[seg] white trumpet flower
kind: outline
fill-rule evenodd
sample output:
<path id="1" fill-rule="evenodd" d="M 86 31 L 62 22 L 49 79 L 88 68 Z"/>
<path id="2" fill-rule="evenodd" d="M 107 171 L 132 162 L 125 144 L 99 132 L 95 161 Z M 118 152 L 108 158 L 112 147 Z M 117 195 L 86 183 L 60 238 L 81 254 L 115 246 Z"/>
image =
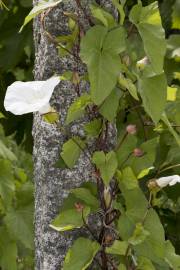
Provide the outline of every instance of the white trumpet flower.
<path id="1" fill-rule="evenodd" d="M 180 183 L 180 176 L 178 175 L 171 175 L 173 176 L 162 177 L 158 179 L 156 179 L 156 181 L 157 185 L 161 188 L 168 186 L 166 185 L 172 186 L 176 184 L 176 183 Z"/>
<path id="2" fill-rule="evenodd" d="M 60 81 L 60 77 L 53 77 L 45 81 L 35 81 L 25 82 L 17 81 L 10 85 L 7 89 L 6 96 L 5 94 L 4 106 L 6 110 L 16 115 L 20 115 L 28 113 L 35 112 L 39 111 L 40 114 L 45 114 L 51 111 L 51 108 L 49 102 L 51 97 L 54 90 L 54 89 Z"/>

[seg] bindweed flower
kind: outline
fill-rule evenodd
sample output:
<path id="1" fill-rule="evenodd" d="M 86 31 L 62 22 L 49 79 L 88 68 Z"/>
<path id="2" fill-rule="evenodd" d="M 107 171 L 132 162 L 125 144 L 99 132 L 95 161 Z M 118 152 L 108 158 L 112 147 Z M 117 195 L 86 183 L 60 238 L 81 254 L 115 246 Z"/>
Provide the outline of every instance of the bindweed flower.
<path id="1" fill-rule="evenodd" d="M 6 96 L 5 94 L 4 106 L 6 110 L 16 115 L 20 115 L 28 113 L 35 112 L 39 111 L 40 114 L 45 114 L 51 111 L 51 108 L 49 102 L 55 87 L 60 82 L 60 78 L 58 77 L 53 77 L 45 81 L 35 81 L 25 82 L 17 81 L 10 85 L 7 89 Z"/>
<path id="2" fill-rule="evenodd" d="M 168 185 L 171 186 L 175 185 L 176 183 L 180 183 L 180 176 L 178 175 L 171 175 L 173 176 L 162 177 L 158 179 L 155 180 L 158 186 L 161 188 L 168 186 Z"/>

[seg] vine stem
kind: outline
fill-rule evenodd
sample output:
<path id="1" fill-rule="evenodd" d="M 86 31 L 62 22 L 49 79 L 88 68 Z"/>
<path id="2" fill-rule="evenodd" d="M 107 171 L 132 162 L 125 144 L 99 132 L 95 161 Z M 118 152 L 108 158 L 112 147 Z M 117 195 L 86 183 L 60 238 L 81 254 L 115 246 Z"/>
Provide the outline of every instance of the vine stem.
<path id="1" fill-rule="evenodd" d="M 91 18 L 87 13 L 85 9 L 82 7 L 81 2 L 80 0 L 75 0 L 76 3 L 79 9 L 83 12 L 84 16 L 87 20 L 90 26 L 94 26 L 94 24 Z"/>
<path id="2" fill-rule="evenodd" d="M 152 198 L 152 194 L 150 191 L 148 202 L 147 209 L 140 223 L 141 223 L 143 226 L 145 222 L 150 209 L 152 208 L 151 203 Z M 125 262 L 127 270 L 131 270 L 132 269 L 129 263 L 128 256 L 131 249 L 131 244 L 129 244 L 126 251 L 125 258 Z"/>
<path id="3" fill-rule="evenodd" d="M 82 209 L 82 218 L 84 225 L 90 233 L 94 239 L 95 240 L 98 242 L 99 242 L 99 239 L 98 238 L 94 233 L 87 223 L 84 217 L 84 214 Z"/>
<path id="4" fill-rule="evenodd" d="M 139 110 L 139 106 L 138 108 L 137 105 L 135 101 L 130 97 L 134 108 L 139 118 L 139 120 L 141 124 L 143 129 L 144 137 L 144 138 L 146 142 L 148 138 L 147 134 L 147 131 L 145 127 L 145 125 L 143 119 Z"/>
<path id="5" fill-rule="evenodd" d="M 48 15 L 50 12 L 54 7 L 50 8 L 45 12 L 41 14 L 41 18 L 40 20 L 42 28 L 44 33 L 52 43 L 60 47 L 64 50 L 69 54 L 73 56 L 75 58 L 81 59 L 78 57 L 80 56 L 78 56 L 74 54 L 69 50 L 63 46 L 62 45 L 62 44 L 55 39 L 46 29 L 45 24 L 45 19 Z"/>
<path id="6" fill-rule="evenodd" d="M 178 164 L 170 166 L 158 171 L 157 175 L 158 175 L 163 172 L 177 167 L 180 167 L 180 164 Z"/>
<path id="7" fill-rule="evenodd" d="M 125 140 L 128 134 L 128 132 L 126 132 L 123 137 L 117 145 L 115 149 L 115 151 L 118 151 L 120 147 L 121 147 Z"/>

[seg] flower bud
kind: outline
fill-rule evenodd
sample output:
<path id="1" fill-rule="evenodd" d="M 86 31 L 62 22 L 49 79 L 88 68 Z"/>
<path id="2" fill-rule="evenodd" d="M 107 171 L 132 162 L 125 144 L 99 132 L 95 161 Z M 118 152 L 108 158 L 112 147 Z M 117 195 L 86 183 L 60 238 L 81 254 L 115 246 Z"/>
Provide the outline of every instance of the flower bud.
<path id="1" fill-rule="evenodd" d="M 105 187 L 104 190 L 104 201 L 107 209 L 108 208 L 109 208 L 111 201 L 111 196 L 110 187 Z"/>
<path id="2" fill-rule="evenodd" d="M 84 208 L 84 205 L 79 202 L 78 202 L 74 204 L 75 208 L 76 208 L 77 212 L 82 212 Z"/>
<path id="3" fill-rule="evenodd" d="M 144 58 L 138 61 L 136 65 L 138 69 L 139 68 L 141 70 L 143 70 L 145 67 L 146 66 L 149 64 L 149 60 L 147 56 L 144 57 Z"/>
<path id="4" fill-rule="evenodd" d="M 142 150 L 139 148 L 135 148 L 133 151 L 133 155 L 136 157 L 142 157 L 144 154 L 143 150 Z"/>
<path id="5" fill-rule="evenodd" d="M 132 135 L 136 134 L 137 130 L 136 125 L 131 124 L 127 126 L 126 129 L 127 133 Z"/>
<path id="6" fill-rule="evenodd" d="M 149 190 L 153 190 L 158 187 L 157 182 L 156 184 L 156 179 L 151 179 L 148 183 L 147 185 L 149 189 Z"/>

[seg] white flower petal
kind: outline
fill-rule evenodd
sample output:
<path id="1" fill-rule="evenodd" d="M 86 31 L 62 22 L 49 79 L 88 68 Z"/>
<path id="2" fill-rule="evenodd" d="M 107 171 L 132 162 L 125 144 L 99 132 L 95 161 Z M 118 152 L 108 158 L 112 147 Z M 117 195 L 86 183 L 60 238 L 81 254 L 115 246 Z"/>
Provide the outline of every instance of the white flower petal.
<path id="1" fill-rule="evenodd" d="M 167 186 L 168 185 L 172 186 L 173 185 L 174 185 L 179 182 L 180 184 L 180 176 L 176 175 L 171 175 L 173 176 L 162 177 L 156 180 L 156 182 L 158 185 L 158 186 L 162 188 Z"/>
<path id="2" fill-rule="evenodd" d="M 178 175 L 174 175 L 173 178 L 169 184 L 171 186 L 175 185 L 176 183 L 180 183 L 180 176 Z"/>
<path id="3" fill-rule="evenodd" d="M 42 107 L 39 109 L 39 113 L 42 115 L 47 113 L 51 111 L 52 109 L 52 108 L 48 102 L 47 104 L 46 104 Z"/>
<path id="4" fill-rule="evenodd" d="M 45 81 L 21 82 L 16 82 L 9 86 L 7 90 L 4 102 L 4 106 L 6 110 L 11 112 L 16 115 L 19 115 L 27 113 L 39 111 L 43 111 L 48 112 L 47 110 L 51 96 L 55 87 L 59 82 L 60 81 L 59 77 L 53 77 Z M 46 107 L 46 110 L 42 108 Z"/>

